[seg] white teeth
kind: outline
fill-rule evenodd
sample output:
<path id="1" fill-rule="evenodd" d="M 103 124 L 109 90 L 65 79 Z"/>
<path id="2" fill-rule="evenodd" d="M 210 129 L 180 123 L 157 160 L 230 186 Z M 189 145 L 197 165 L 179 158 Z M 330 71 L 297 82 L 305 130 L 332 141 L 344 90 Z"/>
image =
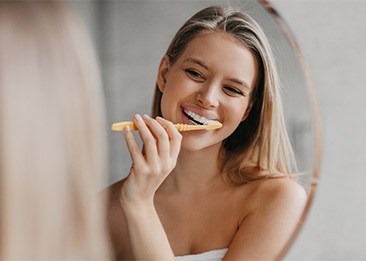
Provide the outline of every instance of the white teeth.
<path id="1" fill-rule="evenodd" d="M 207 119 L 201 116 L 198 121 L 204 123 L 206 123 Z"/>
<path id="2" fill-rule="evenodd" d="M 196 121 L 202 123 L 202 124 L 206 124 L 207 122 L 212 121 L 204 117 L 194 113 L 195 112 L 187 111 L 189 110 L 184 110 L 184 112 Z"/>
<path id="3" fill-rule="evenodd" d="M 193 119 L 197 121 L 201 122 L 201 117 L 196 114 L 196 115 L 193 116 Z"/>

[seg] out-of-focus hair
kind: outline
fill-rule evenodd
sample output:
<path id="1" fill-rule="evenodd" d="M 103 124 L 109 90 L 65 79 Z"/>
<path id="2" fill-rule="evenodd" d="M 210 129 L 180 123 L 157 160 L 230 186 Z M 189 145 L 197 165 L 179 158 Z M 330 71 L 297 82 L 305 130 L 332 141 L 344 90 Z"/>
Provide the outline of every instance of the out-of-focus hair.
<path id="1" fill-rule="evenodd" d="M 174 64 L 184 52 L 190 41 L 202 32 L 224 32 L 236 38 L 255 55 L 259 65 L 257 81 L 254 89 L 251 93 L 250 101 L 253 105 L 247 118 L 238 127 L 223 143 L 219 162 L 227 181 L 236 184 L 243 184 L 254 180 L 273 177 L 291 176 L 291 168 L 296 166 L 294 154 L 286 131 L 282 109 L 282 104 L 280 94 L 280 83 L 271 47 L 265 34 L 257 22 L 244 12 L 222 7 L 213 6 L 204 9 L 192 16 L 178 31 L 172 41 L 166 53 L 170 63 Z M 156 85 L 152 112 L 153 116 L 162 116 L 160 105 L 163 94 Z"/>
<path id="2" fill-rule="evenodd" d="M 0 209 L 0 259 L 9 260 L 16 260 L 107 259 L 109 254 L 104 217 L 104 201 L 100 201 L 97 192 L 101 185 L 103 172 L 105 173 L 106 150 L 104 126 L 104 107 L 98 69 L 93 48 L 87 35 L 67 3 L 60 1 L 0 1 Z"/>

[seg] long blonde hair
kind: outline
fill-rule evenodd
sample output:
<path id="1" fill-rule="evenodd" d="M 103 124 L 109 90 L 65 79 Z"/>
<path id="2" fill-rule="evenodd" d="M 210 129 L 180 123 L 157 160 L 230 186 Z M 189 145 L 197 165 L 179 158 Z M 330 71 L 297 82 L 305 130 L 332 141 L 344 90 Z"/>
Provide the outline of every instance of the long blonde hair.
<path id="1" fill-rule="evenodd" d="M 271 177 L 291 176 L 291 166 L 296 168 L 296 164 L 293 151 L 286 131 L 282 109 L 282 104 L 280 94 L 280 84 L 274 59 L 270 45 L 265 34 L 257 22 L 243 12 L 216 6 L 212 6 L 204 9 L 192 16 L 178 31 L 172 41 L 166 53 L 172 65 L 184 51 L 190 41 L 199 34 L 206 31 L 225 32 L 236 38 L 254 54 L 259 64 L 257 83 L 251 94 L 250 101 L 253 105 L 247 118 L 238 127 L 223 143 L 219 162 L 225 178 L 229 183 L 242 184 L 255 180 Z M 161 116 L 160 102 L 163 94 L 156 85 L 152 112 L 153 116 Z"/>
<path id="2" fill-rule="evenodd" d="M 98 200 L 97 191 L 101 184 L 101 175 L 105 172 L 106 149 L 104 128 L 104 110 L 98 68 L 92 47 L 86 34 L 65 2 L 55 1 L 1 1 L 0 6 L 0 206 L 0 258 L 5 260 L 14 259 L 108 259 L 108 247 L 104 221 L 104 202 Z"/>

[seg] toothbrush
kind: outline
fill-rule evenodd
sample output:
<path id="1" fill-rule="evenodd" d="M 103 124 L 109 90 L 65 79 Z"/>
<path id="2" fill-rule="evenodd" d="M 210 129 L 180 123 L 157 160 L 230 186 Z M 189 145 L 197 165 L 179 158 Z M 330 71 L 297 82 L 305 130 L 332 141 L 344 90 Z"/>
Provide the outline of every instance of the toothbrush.
<path id="1" fill-rule="evenodd" d="M 185 131 L 200 130 L 213 130 L 218 129 L 222 127 L 221 123 L 217 121 L 209 121 L 202 125 L 197 125 L 181 124 L 179 123 L 174 125 L 177 130 L 181 132 Z M 115 131 L 123 131 L 126 126 L 129 126 L 131 131 L 136 130 L 135 124 L 131 121 L 124 121 L 126 122 L 121 122 L 112 124 L 112 130 Z"/>

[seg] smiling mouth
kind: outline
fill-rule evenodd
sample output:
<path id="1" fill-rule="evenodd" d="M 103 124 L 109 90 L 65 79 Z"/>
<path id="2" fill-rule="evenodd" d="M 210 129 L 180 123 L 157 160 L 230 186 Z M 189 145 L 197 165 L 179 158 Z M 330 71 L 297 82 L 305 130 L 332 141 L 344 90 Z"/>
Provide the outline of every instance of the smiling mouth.
<path id="1" fill-rule="evenodd" d="M 207 123 L 211 122 L 215 120 L 211 120 L 197 114 L 193 112 L 189 111 L 185 109 L 183 109 L 183 113 L 189 120 L 195 124 L 200 125 L 209 124 Z"/>

